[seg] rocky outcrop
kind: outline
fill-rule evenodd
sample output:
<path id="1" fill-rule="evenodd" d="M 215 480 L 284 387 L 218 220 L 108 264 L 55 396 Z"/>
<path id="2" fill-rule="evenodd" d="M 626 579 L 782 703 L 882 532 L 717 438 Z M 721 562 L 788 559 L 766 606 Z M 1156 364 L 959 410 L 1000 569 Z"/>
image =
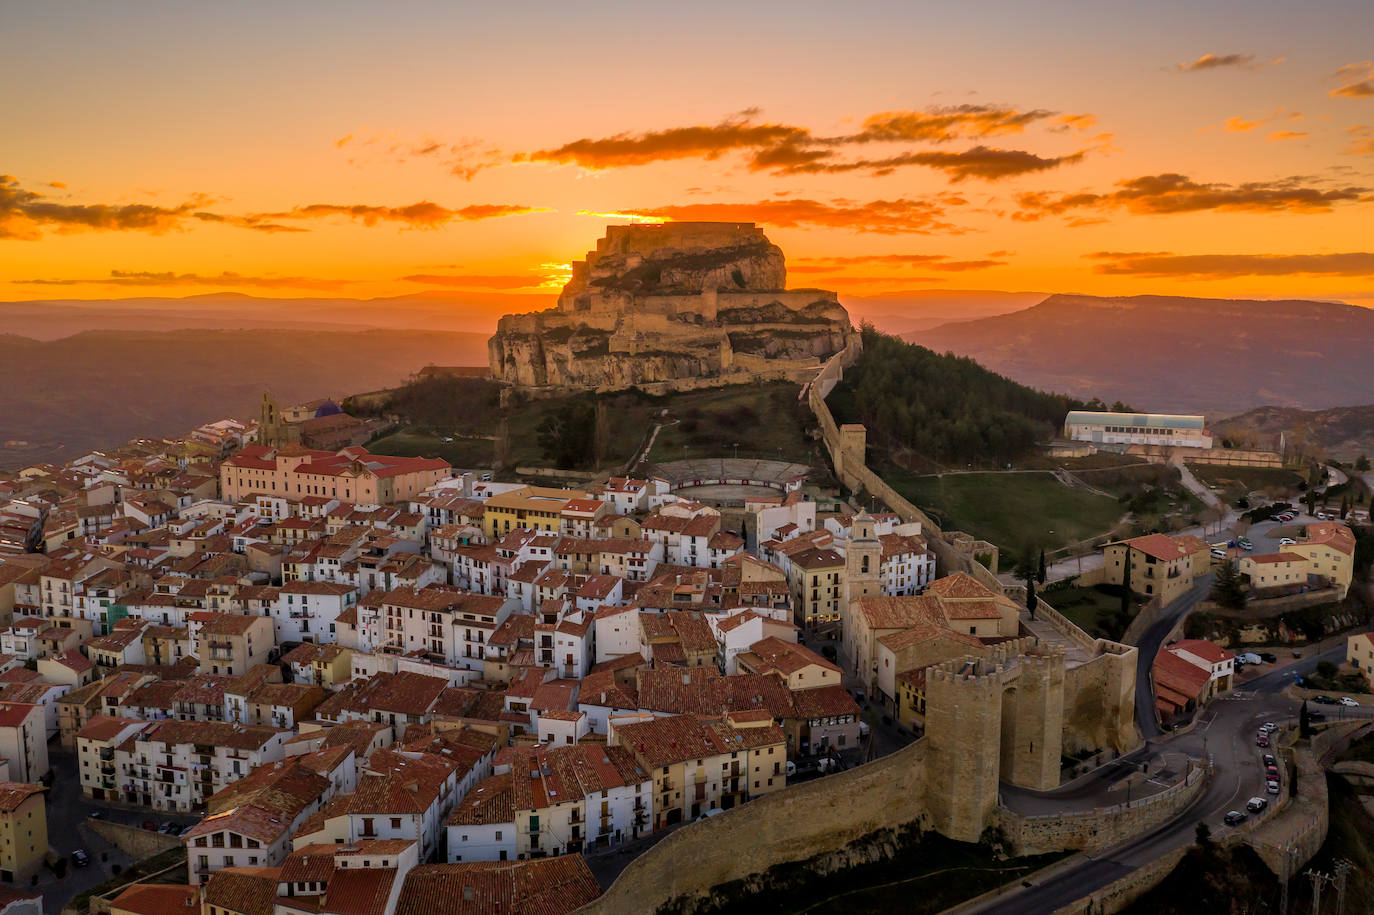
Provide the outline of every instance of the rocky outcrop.
<path id="1" fill-rule="evenodd" d="M 615 390 L 643 384 L 672 384 L 719 377 L 725 382 L 772 376 L 793 366 L 814 368 L 857 336 L 835 293 L 822 290 L 786 290 L 785 256 L 753 223 L 668 223 L 657 225 L 612 226 L 585 260 L 576 264 L 554 310 L 502 317 L 489 345 L 491 372 L 496 379 L 522 386 Z"/>

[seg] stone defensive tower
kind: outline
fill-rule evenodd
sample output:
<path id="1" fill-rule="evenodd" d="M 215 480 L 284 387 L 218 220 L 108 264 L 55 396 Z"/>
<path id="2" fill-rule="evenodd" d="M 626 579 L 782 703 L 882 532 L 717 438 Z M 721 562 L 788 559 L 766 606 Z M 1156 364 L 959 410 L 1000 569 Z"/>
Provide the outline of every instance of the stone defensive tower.
<path id="1" fill-rule="evenodd" d="M 1002 680 L 998 666 L 987 661 L 967 657 L 928 668 L 926 688 L 927 704 L 925 741 L 929 746 L 927 808 L 935 830 L 958 841 L 977 842 L 994 815 L 998 796 Z"/>

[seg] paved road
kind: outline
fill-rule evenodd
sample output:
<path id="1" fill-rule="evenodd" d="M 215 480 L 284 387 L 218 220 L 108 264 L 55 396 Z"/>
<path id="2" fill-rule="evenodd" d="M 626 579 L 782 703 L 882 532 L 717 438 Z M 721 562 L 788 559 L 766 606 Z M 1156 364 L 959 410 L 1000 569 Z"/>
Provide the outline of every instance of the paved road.
<path id="1" fill-rule="evenodd" d="M 1136 719 L 1142 735 L 1147 740 L 1160 735 L 1155 713 L 1155 703 L 1150 676 L 1153 663 L 1165 640 L 1178 621 L 1192 611 L 1209 594 L 1214 575 L 1209 573 L 1199 578 L 1189 592 L 1166 607 L 1159 620 L 1144 633 L 1138 644 L 1136 686 Z"/>
<path id="2" fill-rule="evenodd" d="M 87 868 L 69 867 L 66 878 L 56 881 L 51 872 L 44 869 L 40 881 L 45 915 L 58 915 L 69 899 L 111 878 L 116 864 L 123 871 L 133 862 L 130 857 L 85 826 L 88 817 L 98 812 L 103 819 L 128 825 L 141 825 L 146 819 L 158 824 L 169 821 L 184 825 L 195 823 L 199 817 L 171 816 L 143 809 L 125 808 L 91 801 L 81 794 L 74 753 L 58 750 L 55 743 L 50 750 L 50 761 L 55 777 L 47 798 L 47 810 L 49 845 L 57 853 L 68 856 L 78 848 L 85 850 L 93 861 Z"/>
<path id="3" fill-rule="evenodd" d="M 1300 703 L 1279 695 L 1292 681 L 1293 674 L 1309 674 L 1321 660 L 1340 660 L 1344 650 L 1344 636 L 1325 641 L 1318 651 L 1309 651 L 1307 657 L 1248 681 L 1233 696 L 1214 701 L 1204 710 L 1196 727 L 1189 733 L 1151 741 L 1155 748 L 1184 753 L 1197 760 L 1211 758 L 1214 771 L 1201 797 L 1175 819 L 1148 834 L 1136 838 L 1047 878 L 1043 883 L 1007 894 L 970 911 L 1000 915 L 1022 915 L 1052 912 L 1103 887 L 1164 854 L 1194 842 L 1196 823 L 1206 821 L 1215 833 L 1225 829 L 1220 820 L 1228 810 L 1242 809 L 1248 797 L 1265 794 L 1259 750 L 1254 744 L 1254 731 L 1264 721 L 1295 721 Z M 1368 716 L 1374 709 L 1344 709 L 1346 714 Z"/>

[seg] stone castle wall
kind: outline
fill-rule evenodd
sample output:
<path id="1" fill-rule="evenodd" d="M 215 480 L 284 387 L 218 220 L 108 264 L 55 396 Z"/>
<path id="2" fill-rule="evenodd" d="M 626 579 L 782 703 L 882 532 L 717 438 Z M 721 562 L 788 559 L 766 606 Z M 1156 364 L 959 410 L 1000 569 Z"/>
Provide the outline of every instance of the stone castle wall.
<path id="1" fill-rule="evenodd" d="M 669 902 L 706 898 L 713 887 L 765 872 L 772 867 L 833 852 L 877 830 L 901 828 L 923 817 L 922 788 L 926 742 L 922 740 L 873 762 L 773 793 L 714 817 L 679 828 L 631 863 L 600 898 L 578 910 L 579 915 L 598 913 L 652 912 Z"/>

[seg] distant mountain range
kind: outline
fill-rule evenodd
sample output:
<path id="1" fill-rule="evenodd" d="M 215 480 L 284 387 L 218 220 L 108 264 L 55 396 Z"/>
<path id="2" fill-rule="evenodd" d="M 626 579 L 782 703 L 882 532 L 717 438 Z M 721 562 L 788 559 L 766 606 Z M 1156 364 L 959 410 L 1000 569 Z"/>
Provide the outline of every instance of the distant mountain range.
<path id="1" fill-rule="evenodd" d="M 252 330 L 86 331 L 51 342 L 9 334 L 0 335 L 0 365 L 4 365 L 4 393 L 0 400 L 0 466 L 69 458 L 90 449 L 115 446 L 135 437 L 156 437 L 183 434 L 198 425 L 224 417 L 256 418 L 262 390 L 269 389 L 284 403 L 329 396 L 336 397 L 397 385 L 425 364 L 485 365 L 487 334 L 401 330 L 343 331 Z"/>
<path id="2" fill-rule="evenodd" d="M 901 334 L 904 339 L 934 349 L 969 356 L 994 371 L 1039 389 L 1110 402 L 1120 399 L 1140 410 L 1158 412 L 1210 412 L 1225 416 L 1263 405 L 1317 409 L 1370 402 L 1374 387 L 1374 310 L 1334 302 L 1230 300 L 1153 296 L 1112 298 L 1078 295 L 1053 295 L 1036 305 L 1016 312 Z"/>

